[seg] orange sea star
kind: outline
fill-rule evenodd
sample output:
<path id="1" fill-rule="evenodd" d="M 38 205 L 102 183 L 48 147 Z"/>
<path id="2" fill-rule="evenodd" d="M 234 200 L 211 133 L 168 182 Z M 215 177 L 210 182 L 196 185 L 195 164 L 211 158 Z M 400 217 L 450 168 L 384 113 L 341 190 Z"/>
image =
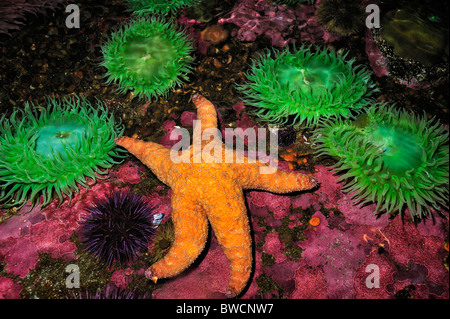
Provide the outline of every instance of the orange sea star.
<path id="1" fill-rule="evenodd" d="M 229 298 L 235 296 L 243 290 L 250 276 L 252 262 L 251 239 L 248 219 L 244 200 L 243 189 L 259 189 L 279 193 L 284 193 L 309 189 L 317 185 L 317 181 L 311 176 L 273 169 L 271 174 L 261 174 L 261 168 L 275 168 L 258 160 L 250 161 L 239 153 L 226 147 L 219 138 L 220 133 L 217 129 L 217 115 L 213 104 L 201 95 L 195 94 L 193 99 L 201 126 L 200 132 L 194 128 L 194 142 L 184 156 L 184 161 L 175 163 L 170 153 L 174 151 L 156 143 L 142 141 L 124 136 L 117 138 L 115 142 L 126 149 L 140 160 L 164 183 L 171 187 L 173 192 L 171 197 L 172 215 L 175 233 L 174 243 L 163 259 L 153 264 L 146 272 L 146 277 L 155 281 L 159 278 L 172 277 L 182 272 L 198 257 L 206 243 L 208 231 L 208 220 L 230 264 L 230 278 L 226 294 Z M 201 144 L 195 145 L 195 134 L 213 132 L 209 135 L 214 139 L 207 141 L 201 140 Z M 244 163 L 239 163 L 237 158 L 244 158 Z"/>

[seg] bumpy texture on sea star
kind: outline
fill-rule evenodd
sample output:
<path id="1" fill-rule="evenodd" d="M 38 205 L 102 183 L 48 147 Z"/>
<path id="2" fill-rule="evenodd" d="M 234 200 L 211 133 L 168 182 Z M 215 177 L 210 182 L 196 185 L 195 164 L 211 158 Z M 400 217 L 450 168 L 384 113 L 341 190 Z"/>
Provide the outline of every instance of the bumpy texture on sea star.
<path id="1" fill-rule="evenodd" d="M 173 192 L 171 197 L 172 215 L 175 232 L 175 239 L 173 245 L 163 259 L 152 265 L 146 272 L 146 277 L 155 281 L 159 278 L 171 277 L 177 275 L 187 268 L 198 257 L 205 245 L 208 233 L 208 219 L 222 248 L 230 263 L 230 278 L 226 294 L 229 298 L 235 296 L 244 289 L 251 273 L 252 257 L 251 239 L 243 192 L 244 189 L 257 189 L 280 193 L 284 193 L 309 189 L 317 186 L 317 181 L 311 176 L 273 169 L 271 174 L 261 174 L 261 168 L 270 168 L 268 164 L 256 160 L 252 162 L 245 156 L 243 164 L 237 161 L 240 156 L 236 151 L 225 147 L 220 138 L 220 133 L 217 129 L 217 115 L 213 104 L 201 95 L 196 94 L 192 97 L 198 113 L 201 129 L 194 128 L 194 144 L 190 146 L 184 155 L 153 142 L 146 142 L 123 136 L 116 139 L 116 143 L 125 148 L 145 164 L 164 183 L 171 187 Z M 211 136 L 212 140 L 199 140 L 196 146 L 196 138 L 199 134 Z M 174 155 L 181 155 L 182 161 L 177 163 L 170 158 Z"/>

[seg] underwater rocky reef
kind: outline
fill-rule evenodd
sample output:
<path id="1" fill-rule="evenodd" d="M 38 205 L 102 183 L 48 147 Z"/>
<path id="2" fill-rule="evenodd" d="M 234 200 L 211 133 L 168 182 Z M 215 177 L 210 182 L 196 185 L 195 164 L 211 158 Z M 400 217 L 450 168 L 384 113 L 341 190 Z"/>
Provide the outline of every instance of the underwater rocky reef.
<path id="1" fill-rule="evenodd" d="M 448 3 L 440 1 L 348 1 L 193 0 L 173 1 L 113 0 L 103 3 L 81 0 L 68 10 L 70 2 L 54 0 L 0 0 L 0 299 L 218 299 L 230 297 L 245 299 L 449 299 L 449 132 Z M 380 9 L 379 27 L 367 27 L 366 22 L 373 12 L 364 10 L 371 3 Z M 264 174 L 260 169 L 275 168 L 275 173 Z M 232 164 L 218 162 L 231 155 Z"/>

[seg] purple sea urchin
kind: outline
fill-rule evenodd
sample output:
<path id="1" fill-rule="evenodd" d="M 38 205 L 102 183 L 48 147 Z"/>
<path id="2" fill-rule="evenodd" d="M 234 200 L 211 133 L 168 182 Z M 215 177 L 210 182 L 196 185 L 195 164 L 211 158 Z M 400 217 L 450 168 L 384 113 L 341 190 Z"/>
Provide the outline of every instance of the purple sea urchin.
<path id="1" fill-rule="evenodd" d="M 173 14 L 177 13 L 180 8 L 186 8 L 198 4 L 201 0 L 174 0 L 170 1 L 164 0 L 127 0 L 131 8 L 135 14 L 140 15 L 148 15 L 155 14 L 166 15 Z"/>
<path id="2" fill-rule="evenodd" d="M 430 208 L 439 209 L 439 205 L 446 206 L 449 190 L 449 133 L 438 122 L 434 124 L 434 119 L 428 120 L 424 117 L 409 114 L 405 111 L 401 111 L 385 104 L 376 104 L 366 109 L 367 113 L 362 114 L 354 121 L 338 119 L 325 121 L 321 127 L 315 131 L 314 138 L 315 147 L 318 155 L 326 154 L 337 158 L 338 162 L 332 167 L 338 172 L 346 172 L 339 178 L 348 182 L 342 189 L 348 192 L 354 192 L 353 199 L 362 204 L 373 202 L 377 202 L 376 213 L 384 211 L 390 213 L 401 212 L 405 206 L 409 209 L 412 219 L 418 219 L 431 214 Z"/>
<path id="3" fill-rule="evenodd" d="M 181 31 L 177 31 L 174 25 L 157 18 L 139 18 L 132 21 L 126 26 L 114 33 L 106 44 L 102 47 L 103 57 L 102 65 L 107 69 L 107 83 L 117 82 L 119 92 L 123 93 L 129 90 L 133 91 L 136 96 L 150 99 L 166 94 L 171 88 L 182 84 L 182 80 L 187 80 L 187 73 L 191 72 L 191 64 L 194 59 L 190 54 L 193 50 L 192 42 Z"/>
<path id="4" fill-rule="evenodd" d="M 263 52 L 254 60 L 249 73 L 246 74 L 247 81 L 236 88 L 243 94 L 243 103 L 255 107 L 254 114 L 262 120 L 279 124 L 285 124 L 292 119 L 292 124 L 301 124 L 309 126 L 317 123 L 320 118 L 340 115 L 348 118 L 352 116 L 352 111 L 358 112 L 371 101 L 368 97 L 377 90 L 371 80 L 371 72 L 362 66 L 353 66 L 355 59 L 346 60 L 348 53 L 341 53 L 325 48 L 315 47 L 316 51 L 312 51 L 313 46 L 303 46 L 298 49 L 294 49 L 292 53 L 287 49 L 280 52 L 276 50 Z"/>
<path id="5" fill-rule="evenodd" d="M 132 289 L 123 289 L 114 285 L 110 283 L 105 286 L 104 290 L 97 289 L 95 293 L 93 293 L 87 290 L 83 292 L 79 290 L 80 291 L 72 291 L 72 296 L 67 296 L 68 299 L 147 299 L 148 295 L 148 291 L 142 294 L 136 288 Z"/>
<path id="6" fill-rule="evenodd" d="M 105 105 L 98 100 L 95 108 L 85 97 L 72 96 L 63 100 L 52 98 L 47 99 L 47 107 L 38 106 L 27 102 L 24 109 L 14 109 L 9 120 L 3 115 L 0 119 L 0 202 L 4 208 L 17 206 L 21 208 L 29 199 L 35 205 L 39 202 L 40 196 L 43 196 L 42 206 L 49 204 L 56 194 L 62 203 L 63 194 L 70 197 L 74 190 L 78 191 L 77 183 L 85 187 L 89 186 L 84 178 L 88 177 L 95 180 L 105 174 L 107 169 L 117 162 L 114 158 L 124 157 L 123 150 L 118 149 L 113 140 L 123 133 L 123 127 L 115 122 L 114 118 Z"/>
<path id="7" fill-rule="evenodd" d="M 86 217 L 81 226 L 81 240 L 86 246 L 86 250 L 93 256 L 105 262 L 107 266 L 111 266 L 115 260 L 122 264 L 133 260 L 138 255 L 141 250 L 147 249 L 147 245 L 157 226 L 154 221 L 153 214 L 153 208 L 149 207 L 142 196 L 130 193 L 116 192 L 97 202 L 94 206 L 85 208 L 91 214 Z"/>

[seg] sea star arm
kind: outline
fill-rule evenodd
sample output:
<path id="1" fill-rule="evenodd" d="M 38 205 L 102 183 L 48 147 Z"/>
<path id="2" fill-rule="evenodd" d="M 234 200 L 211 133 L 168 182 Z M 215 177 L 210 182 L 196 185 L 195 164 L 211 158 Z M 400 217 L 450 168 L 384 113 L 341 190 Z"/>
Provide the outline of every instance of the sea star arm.
<path id="1" fill-rule="evenodd" d="M 182 193 L 173 193 L 171 198 L 172 212 L 172 218 L 174 225 L 175 238 L 171 247 L 163 259 L 155 263 L 147 270 L 145 274 L 147 278 L 151 279 L 155 282 L 159 278 L 173 277 L 185 270 L 198 256 L 204 248 L 208 234 L 208 222 L 204 210 L 196 203 Z"/>
<path id="2" fill-rule="evenodd" d="M 195 94 L 192 99 L 197 109 L 197 120 L 199 120 L 201 124 L 202 132 L 207 129 L 217 129 L 217 114 L 213 104 L 203 96 L 198 94 Z"/>
<path id="3" fill-rule="evenodd" d="M 170 149 L 167 148 L 159 144 L 151 142 L 145 142 L 137 139 L 121 136 L 115 139 L 116 144 L 125 148 L 132 154 L 137 157 L 140 161 L 150 168 L 153 173 L 165 184 L 171 186 L 168 176 L 169 170 L 173 164 L 170 159 Z"/>
<path id="4" fill-rule="evenodd" d="M 224 182 L 219 185 L 218 189 L 223 190 L 223 192 L 218 191 L 210 195 L 209 199 L 204 200 L 203 205 L 214 233 L 226 256 L 230 264 L 230 280 L 225 294 L 228 297 L 233 297 L 240 293 L 244 288 L 250 277 L 252 266 L 252 246 L 247 214 L 243 194 L 239 186 L 232 182 Z"/>
<path id="5" fill-rule="evenodd" d="M 241 187 L 244 189 L 256 189 L 268 191 L 276 193 L 286 193 L 305 190 L 313 188 L 318 184 L 317 180 L 311 175 L 307 175 L 299 173 L 281 170 L 273 168 L 272 173 L 268 174 L 262 174 L 261 169 L 266 165 L 248 164 L 239 164 L 235 166 L 236 175 L 236 179 Z"/>

